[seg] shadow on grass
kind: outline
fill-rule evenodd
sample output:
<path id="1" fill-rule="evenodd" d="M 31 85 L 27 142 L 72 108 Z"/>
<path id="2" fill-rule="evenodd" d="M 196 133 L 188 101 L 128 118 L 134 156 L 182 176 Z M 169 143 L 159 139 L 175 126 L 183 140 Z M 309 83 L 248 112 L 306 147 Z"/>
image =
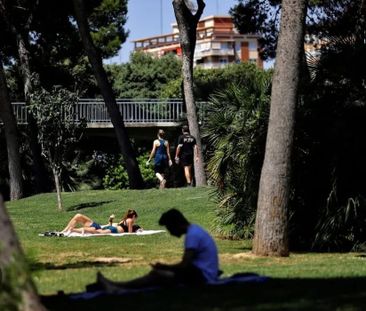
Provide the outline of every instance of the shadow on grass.
<path id="1" fill-rule="evenodd" d="M 66 210 L 69 211 L 75 211 L 80 210 L 86 208 L 98 207 L 102 205 L 110 203 L 116 201 L 114 200 L 107 200 L 109 201 L 104 201 L 92 202 L 82 203 L 71 206 Z"/>
<path id="2" fill-rule="evenodd" d="M 95 260 L 97 261 L 81 261 L 73 263 L 66 264 L 60 265 L 56 265 L 52 263 L 40 263 L 30 264 L 30 267 L 31 271 L 55 270 L 77 269 L 89 268 L 98 267 L 106 267 L 106 266 L 110 267 L 119 266 L 129 262 L 130 261 L 120 262 L 111 262 L 99 261 Z"/>
<path id="3" fill-rule="evenodd" d="M 210 310 L 214 311 L 229 310 L 237 311 L 246 310 L 346 310 L 358 311 L 366 310 L 366 278 L 357 278 L 309 279 L 271 279 L 265 283 L 250 283 L 214 286 L 207 286 L 199 289 L 195 288 L 168 288 L 119 296 L 107 295 L 88 300 L 72 300 L 69 295 L 53 296 L 45 296 L 41 299 L 49 311 L 66 310 L 86 310 L 91 311 L 105 309 L 109 311 L 118 310 L 129 310 L 140 311 L 154 310 L 165 311 Z"/>
<path id="4" fill-rule="evenodd" d="M 233 249 L 241 252 L 250 251 L 252 250 L 252 247 L 250 246 L 245 246 L 241 247 L 231 248 Z"/>

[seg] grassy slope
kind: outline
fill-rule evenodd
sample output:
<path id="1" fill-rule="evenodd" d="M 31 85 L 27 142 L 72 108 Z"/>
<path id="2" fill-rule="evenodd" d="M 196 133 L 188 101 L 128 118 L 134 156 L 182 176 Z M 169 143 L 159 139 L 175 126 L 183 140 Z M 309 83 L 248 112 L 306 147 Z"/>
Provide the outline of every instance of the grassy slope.
<path id="1" fill-rule="evenodd" d="M 161 229 L 157 223 L 161 213 L 170 208 L 178 208 L 186 215 L 188 219 L 209 229 L 212 223 L 214 202 L 210 198 L 210 188 L 179 189 L 132 191 L 92 191 L 63 194 L 65 212 L 57 212 L 55 194 L 43 194 L 6 204 L 28 258 L 30 259 L 32 271 L 40 293 L 44 295 L 54 294 L 60 289 L 67 293 L 84 291 L 86 284 L 94 282 L 97 269 L 113 279 L 128 279 L 139 276 L 148 271 L 148 263 L 160 260 L 169 263 L 180 259 L 183 239 L 177 239 L 166 233 L 149 236 L 132 237 L 56 238 L 37 237 L 37 233 L 49 230 L 60 230 L 76 212 L 84 213 L 100 223 L 105 223 L 110 214 L 122 215 L 127 208 L 135 208 L 139 214 L 138 223 L 147 229 Z M 340 305 L 353 310 L 362 310 L 365 306 L 366 294 L 361 285 L 366 279 L 366 260 L 363 254 L 350 253 L 344 254 L 293 254 L 288 258 L 260 258 L 250 255 L 250 243 L 246 241 L 232 241 L 216 239 L 220 254 L 221 267 L 227 275 L 237 272 L 255 272 L 277 278 L 266 284 L 247 286 L 235 286 L 224 290 L 208 289 L 198 296 L 196 291 L 182 293 L 171 288 L 172 293 L 167 297 L 165 292 L 145 295 L 141 309 L 160 309 L 162 298 L 177 310 L 182 310 L 199 298 L 202 303 L 195 302 L 197 309 L 218 310 L 239 310 L 244 305 L 254 306 L 258 309 L 278 308 L 283 309 L 307 309 L 310 305 L 315 310 L 321 301 L 325 309 Z M 126 261 L 123 263 L 100 263 L 101 257 Z M 133 303 L 134 299 L 125 297 L 125 304 L 136 307 Z M 183 294 L 185 302 L 178 308 L 175 304 L 177 299 L 181 300 Z M 63 305 L 60 300 L 52 309 L 61 310 Z M 79 303 L 77 307 L 94 309 L 92 305 L 83 305 Z M 96 305 L 107 303 L 102 298 Z"/>

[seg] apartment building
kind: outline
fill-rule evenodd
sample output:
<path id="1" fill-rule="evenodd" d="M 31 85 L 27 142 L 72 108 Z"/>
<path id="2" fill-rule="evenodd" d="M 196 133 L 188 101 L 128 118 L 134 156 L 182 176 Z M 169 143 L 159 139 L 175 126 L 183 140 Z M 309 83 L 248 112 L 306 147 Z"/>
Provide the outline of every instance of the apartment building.
<path id="1" fill-rule="evenodd" d="M 234 25 L 230 16 L 210 16 L 200 20 L 197 27 L 197 36 L 196 47 L 194 57 L 194 66 L 199 66 L 203 68 L 221 68 L 231 63 L 246 62 L 255 63 L 259 68 L 263 68 L 263 62 L 260 57 L 258 51 L 260 47 L 258 43 L 259 36 L 252 34 L 239 34 Z M 144 51 L 158 57 L 160 57 L 168 53 L 173 53 L 180 57 L 182 54 L 181 48 L 179 42 L 179 33 L 177 24 L 172 24 L 172 33 L 168 34 L 140 39 L 134 41 L 134 51 Z"/>

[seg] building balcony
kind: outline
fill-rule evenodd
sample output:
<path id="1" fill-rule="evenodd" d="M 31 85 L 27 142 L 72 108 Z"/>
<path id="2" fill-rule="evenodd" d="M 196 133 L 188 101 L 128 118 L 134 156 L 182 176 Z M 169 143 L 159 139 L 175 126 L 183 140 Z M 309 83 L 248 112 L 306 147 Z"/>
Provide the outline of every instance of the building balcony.
<path id="1" fill-rule="evenodd" d="M 194 57 L 194 59 L 198 59 L 210 56 L 234 56 L 235 54 L 235 53 L 234 49 L 208 49 L 210 50 L 198 51 L 196 50 Z"/>

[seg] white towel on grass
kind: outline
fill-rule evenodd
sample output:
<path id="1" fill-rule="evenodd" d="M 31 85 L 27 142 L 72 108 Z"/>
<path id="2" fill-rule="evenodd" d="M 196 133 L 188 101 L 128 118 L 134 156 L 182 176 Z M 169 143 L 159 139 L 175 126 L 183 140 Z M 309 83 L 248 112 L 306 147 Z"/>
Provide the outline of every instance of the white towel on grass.
<path id="1" fill-rule="evenodd" d="M 72 232 L 68 235 L 64 235 L 64 237 L 91 237 L 108 236 L 112 236 L 117 237 L 130 235 L 131 236 L 151 235 L 159 233 L 166 232 L 165 230 L 141 230 L 143 231 L 138 231 L 134 233 L 127 233 L 129 232 L 123 233 L 114 233 L 116 234 L 110 233 L 95 233 L 97 234 L 89 233 L 84 233 L 84 234 L 76 232 Z M 40 236 L 48 236 L 43 233 L 38 235 Z M 60 232 L 56 232 L 55 236 L 59 236 Z"/>

